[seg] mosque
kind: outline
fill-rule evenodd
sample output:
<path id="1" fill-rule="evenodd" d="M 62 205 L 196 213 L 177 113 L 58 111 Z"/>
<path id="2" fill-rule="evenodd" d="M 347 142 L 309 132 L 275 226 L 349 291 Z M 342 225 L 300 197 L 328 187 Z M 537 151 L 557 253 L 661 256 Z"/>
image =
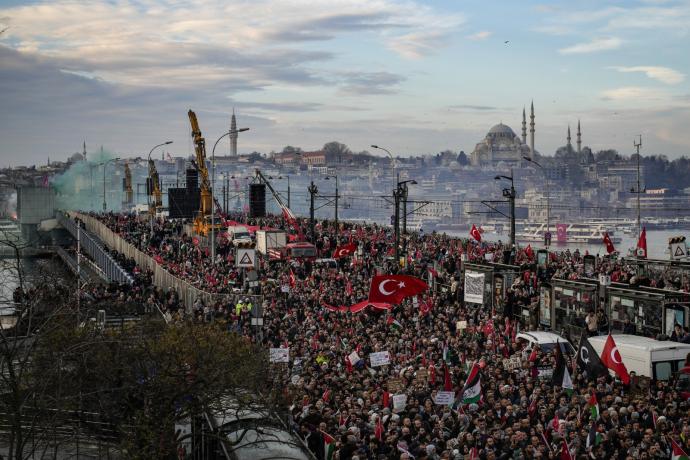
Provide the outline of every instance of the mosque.
<path id="1" fill-rule="evenodd" d="M 525 160 L 522 159 L 526 156 L 531 158 L 534 151 L 535 117 L 534 112 L 534 103 L 531 104 L 530 127 L 530 144 L 527 146 L 527 126 L 525 110 L 523 108 L 522 135 L 522 139 L 519 138 L 509 126 L 499 123 L 491 128 L 484 139 L 476 145 L 471 155 L 471 164 L 474 166 L 481 166 L 496 165 L 500 162 L 509 167 L 518 166 Z"/>

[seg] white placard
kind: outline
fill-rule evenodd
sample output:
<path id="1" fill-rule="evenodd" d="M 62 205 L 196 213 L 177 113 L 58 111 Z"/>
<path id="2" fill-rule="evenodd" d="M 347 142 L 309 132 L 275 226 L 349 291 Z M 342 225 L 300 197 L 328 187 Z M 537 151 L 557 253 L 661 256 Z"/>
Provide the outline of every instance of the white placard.
<path id="1" fill-rule="evenodd" d="M 281 292 L 284 293 L 288 293 L 290 292 L 290 288 L 289 285 L 282 285 L 281 288 Z"/>
<path id="2" fill-rule="evenodd" d="M 252 268 L 256 266 L 256 253 L 255 249 L 237 248 L 236 257 L 236 266 L 239 267 Z"/>
<path id="3" fill-rule="evenodd" d="M 348 358 L 352 366 L 356 365 L 359 362 L 361 358 L 359 356 L 356 351 L 353 351 L 349 356 L 348 354 Z"/>
<path id="4" fill-rule="evenodd" d="M 289 363 L 289 348 L 269 348 L 269 362 L 274 363 Z"/>
<path id="5" fill-rule="evenodd" d="M 472 303 L 483 304 L 484 282 L 486 276 L 482 273 L 467 271 L 465 273 L 465 280 L 464 301 L 467 303 Z"/>
<path id="6" fill-rule="evenodd" d="M 397 395 L 393 395 L 392 399 L 393 403 L 393 411 L 395 412 L 399 412 L 405 410 L 407 399 L 407 395 L 405 394 L 395 394 Z"/>
<path id="7" fill-rule="evenodd" d="M 384 351 L 380 352 L 376 352 L 369 355 L 370 361 L 370 367 L 377 367 L 390 364 L 390 355 L 388 351 Z"/>
<path id="8" fill-rule="evenodd" d="M 453 403 L 455 398 L 455 392 L 451 391 L 440 391 L 436 393 L 435 403 L 438 405 L 449 405 Z"/>

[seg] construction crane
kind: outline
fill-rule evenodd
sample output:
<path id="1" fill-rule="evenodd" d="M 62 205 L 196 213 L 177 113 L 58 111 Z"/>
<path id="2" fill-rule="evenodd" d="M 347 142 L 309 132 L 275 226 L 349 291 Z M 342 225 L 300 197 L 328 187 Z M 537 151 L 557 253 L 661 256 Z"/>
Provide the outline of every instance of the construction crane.
<path id="1" fill-rule="evenodd" d="M 151 179 L 148 192 L 151 197 L 149 205 L 149 212 L 154 218 L 158 210 L 162 207 L 162 192 L 160 186 L 160 179 L 153 159 L 148 159 L 149 172 L 149 176 Z M 131 173 L 130 175 L 130 183 L 131 181 Z M 131 184 L 130 189 L 131 191 Z"/>
<path id="2" fill-rule="evenodd" d="M 305 240 L 300 227 L 294 214 L 284 202 L 279 194 L 275 191 L 266 177 L 261 173 L 259 169 L 255 169 L 255 173 L 260 182 L 266 185 L 281 209 L 282 214 L 291 228 L 295 230 L 299 241 Z"/>
<path id="3" fill-rule="evenodd" d="M 124 164 L 124 169 L 125 177 L 123 183 L 123 187 L 125 194 L 124 206 L 128 207 L 132 206 L 133 202 L 133 197 L 132 178 L 131 171 L 129 165 L 126 160 Z"/>
<path id="4" fill-rule="evenodd" d="M 188 113 L 192 129 L 192 135 L 195 146 L 196 161 L 193 163 L 199 174 L 200 200 L 200 207 L 194 221 L 194 231 L 199 234 L 206 235 L 210 230 L 210 226 L 207 220 L 207 216 L 210 216 L 212 211 L 211 187 L 209 179 L 208 169 L 206 163 L 205 139 L 202 137 L 196 115 L 191 109 Z"/>

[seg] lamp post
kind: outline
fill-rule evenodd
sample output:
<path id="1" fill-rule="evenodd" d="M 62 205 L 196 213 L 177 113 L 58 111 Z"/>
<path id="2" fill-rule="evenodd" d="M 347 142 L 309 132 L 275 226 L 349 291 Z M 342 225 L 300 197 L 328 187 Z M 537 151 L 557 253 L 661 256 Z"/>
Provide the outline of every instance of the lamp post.
<path id="1" fill-rule="evenodd" d="M 116 158 L 106 161 L 100 164 L 103 166 L 103 201 L 102 205 L 103 207 L 103 211 L 105 214 L 107 208 L 106 199 L 106 189 L 105 185 L 106 181 L 106 167 L 108 163 L 120 160 L 120 159 L 121 158 L 117 157 Z"/>
<path id="2" fill-rule="evenodd" d="M 215 265 L 215 201 L 214 197 L 215 175 L 215 150 L 220 140 L 227 136 L 250 130 L 247 128 L 240 128 L 242 129 L 230 130 L 222 135 L 216 140 L 212 149 L 212 158 L 211 162 L 212 166 L 211 191 L 211 252 L 212 264 Z"/>
<path id="3" fill-rule="evenodd" d="M 511 171 L 511 176 L 499 175 L 495 176 L 495 180 L 499 180 L 504 179 L 509 180 L 511 184 L 509 189 L 503 189 L 503 196 L 508 198 L 510 207 L 510 239 L 512 247 L 516 244 L 515 235 L 515 203 L 516 193 L 514 187 L 514 183 L 512 169 Z"/>
<path id="4" fill-rule="evenodd" d="M 535 160 L 527 156 L 523 156 L 523 159 L 535 165 L 541 169 L 544 174 L 546 183 L 546 226 L 545 245 L 546 249 L 548 249 L 550 241 L 550 183 L 548 175 L 545 168 L 539 163 Z M 546 235 L 549 235 L 547 239 Z"/>
<path id="5" fill-rule="evenodd" d="M 147 204 L 151 210 L 151 204 L 150 202 L 151 198 L 151 194 L 153 191 L 153 179 L 151 176 L 151 168 L 149 168 L 149 173 L 148 178 L 151 185 L 151 190 L 148 191 L 147 196 Z M 173 144 L 173 141 L 166 141 L 166 142 L 156 145 L 151 149 L 148 155 L 148 164 L 150 165 L 152 160 L 151 157 L 152 153 L 155 149 L 165 145 Z M 150 231 L 152 235 L 153 233 L 154 217 L 155 211 L 150 213 Z"/>
<path id="6" fill-rule="evenodd" d="M 371 147 L 377 149 L 381 150 L 387 153 L 389 157 L 390 157 L 393 164 L 393 168 L 395 173 L 396 181 L 396 182 L 399 181 L 399 172 L 397 169 L 397 163 L 395 159 L 389 150 L 380 146 L 372 144 Z"/>
<path id="7" fill-rule="evenodd" d="M 416 184 L 417 182 L 413 180 L 407 180 L 405 181 L 398 182 L 395 191 L 394 189 L 395 211 L 395 224 L 394 228 L 395 236 L 395 246 L 396 264 L 399 265 L 400 263 L 400 250 L 399 246 L 400 232 L 400 202 L 403 197 L 406 199 L 407 184 L 409 183 Z M 406 211 L 406 205 L 405 207 L 405 213 Z"/>
<path id="8" fill-rule="evenodd" d="M 339 187 L 338 176 L 336 175 L 327 175 L 324 180 L 329 180 L 332 178 L 336 179 L 335 180 L 335 199 L 334 197 L 335 203 L 334 201 L 335 209 L 335 215 L 336 239 L 339 233 L 338 218 L 338 207 L 339 191 Z"/>
<path id="9" fill-rule="evenodd" d="M 272 175 L 267 178 L 271 180 L 276 179 L 282 179 L 286 178 L 287 180 L 287 207 L 290 208 L 291 199 L 290 198 L 290 176 L 286 174 L 284 178 L 281 174 L 280 176 L 274 178 Z"/>

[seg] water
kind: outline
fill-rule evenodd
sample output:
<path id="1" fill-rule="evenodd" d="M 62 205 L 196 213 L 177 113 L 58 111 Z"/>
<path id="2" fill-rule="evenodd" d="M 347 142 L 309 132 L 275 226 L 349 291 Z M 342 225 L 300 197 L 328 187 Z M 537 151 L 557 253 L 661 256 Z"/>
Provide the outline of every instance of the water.
<path id="1" fill-rule="evenodd" d="M 668 248 L 668 241 L 669 237 L 684 236 L 687 230 L 651 230 L 647 232 L 647 242 L 648 258 L 657 259 L 669 259 Z M 571 252 L 577 249 L 584 254 L 586 250 L 593 255 L 607 255 L 603 240 L 601 244 L 560 244 L 553 240 L 550 249 L 554 251 L 564 251 L 568 248 Z M 619 232 L 615 235 L 621 238 L 621 242 L 614 246 L 624 256 L 628 256 L 628 249 L 636 247 L 637 237 L 632 235 L 627 235 Z M 508 242 L 508 235 L 486 232 L 482 234 L 483 240 L 494 242 L 499 241 Z M 467 232 L 446 232 L 450 235 L 465 238 L 469 237 Z M 535 250 L 544 246 L 533 243 L 530 243 Z M 519 243 L 524 247 L 528 243 Z"/>

